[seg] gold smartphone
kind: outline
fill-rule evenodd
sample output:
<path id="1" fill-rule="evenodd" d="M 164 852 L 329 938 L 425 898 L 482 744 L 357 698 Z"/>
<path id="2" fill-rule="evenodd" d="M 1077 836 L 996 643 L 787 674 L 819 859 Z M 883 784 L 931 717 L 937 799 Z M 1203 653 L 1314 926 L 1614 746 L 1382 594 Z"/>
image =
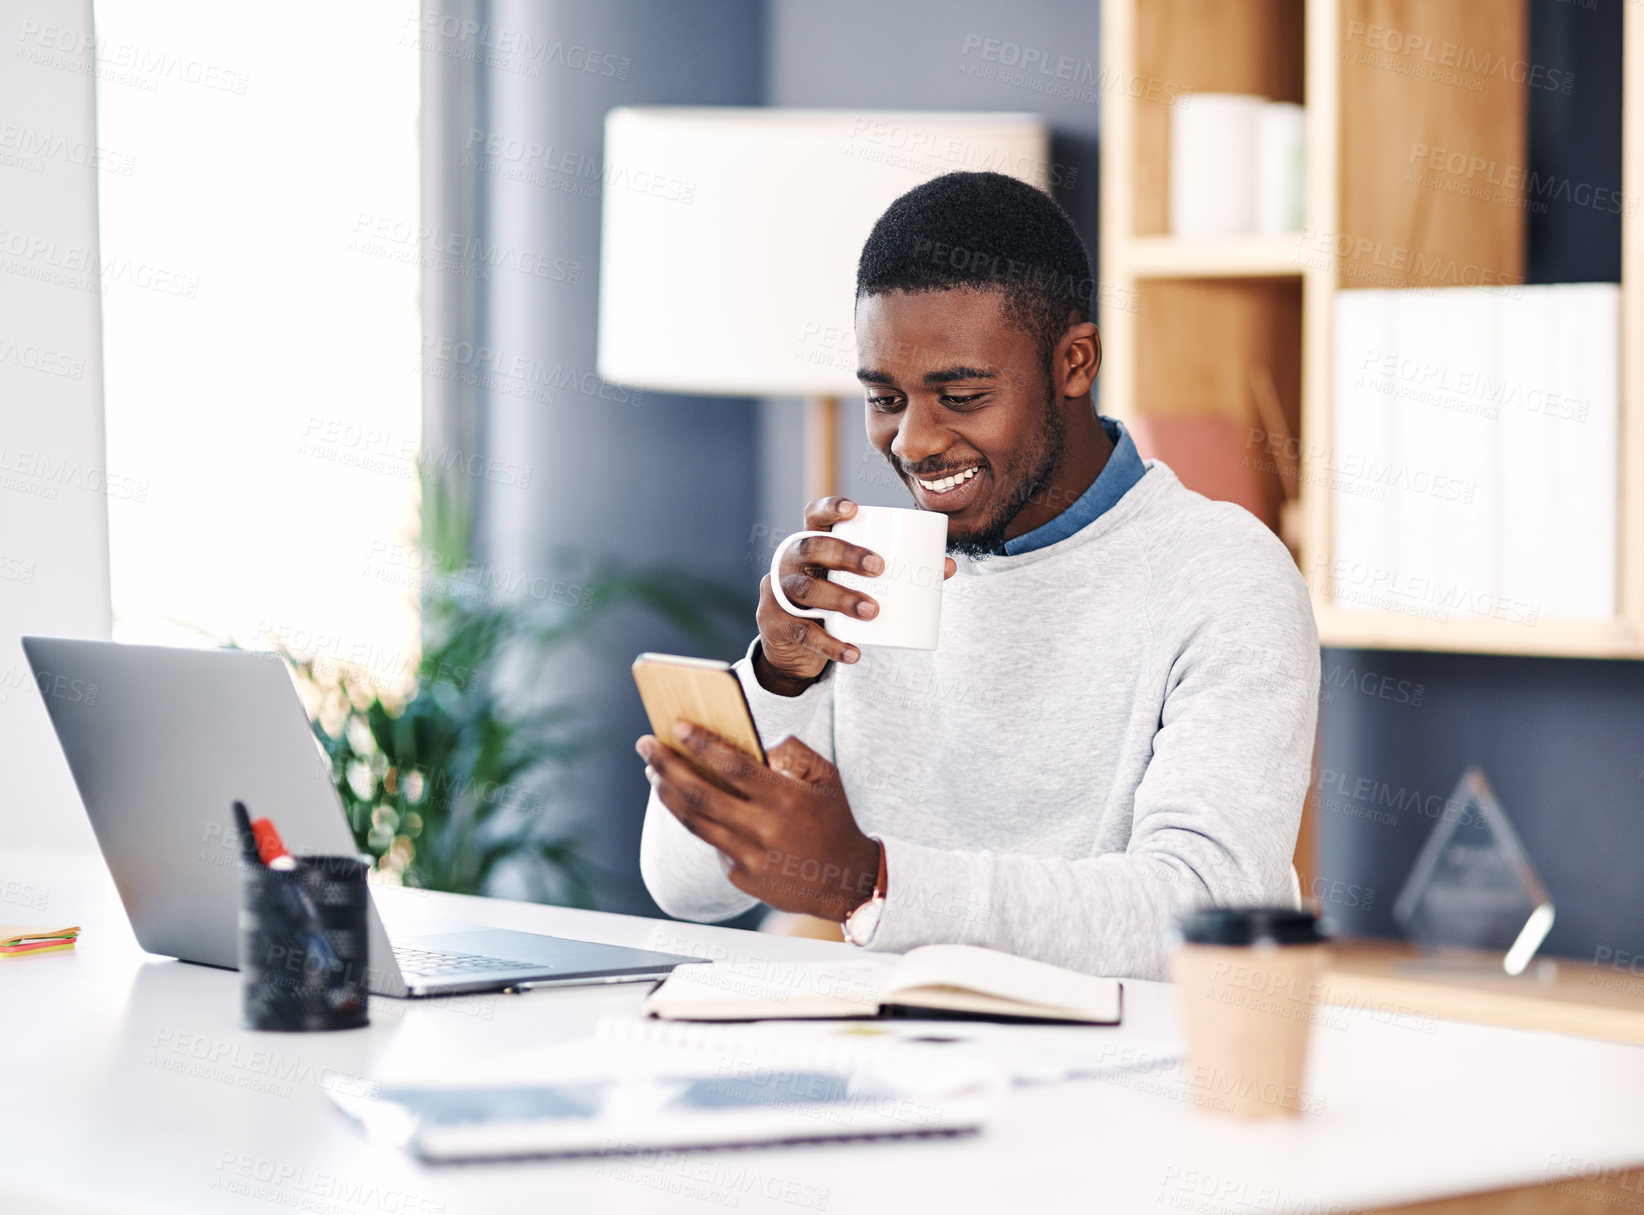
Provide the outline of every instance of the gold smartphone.
<path id="1" fill-rule="evenodd" d="M 763 765 L 768 762 L 741 685 L 730 665 L 721 661 L 646 652 L 632 663 L 632 672 L 654 734 L 664 744 L 685 755 L 685 751 L 671 733 L 675 723 L 684 720 L 717 733 Z M 698 767 L 705 778 L 729 792 L 737 792 L 709 770 Z"/>

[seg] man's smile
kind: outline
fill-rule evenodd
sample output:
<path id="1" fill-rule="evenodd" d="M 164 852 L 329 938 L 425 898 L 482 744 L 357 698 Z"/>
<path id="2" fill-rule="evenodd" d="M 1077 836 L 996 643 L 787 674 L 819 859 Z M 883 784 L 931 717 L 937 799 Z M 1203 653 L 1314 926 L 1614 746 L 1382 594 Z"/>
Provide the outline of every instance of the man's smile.
<path id="1" fill-rule="evenodd" d="M 962 511 L 980 499 L 984 491 L 985 471 L 981 464 L 960 467 L 935 478 L 908 477 L 916 501 L 921 508 L 952 514 Z"/>
<path id="2" fill-rule="evenodd" d="M 938 493 L 943 493 L 968 480 L 980 471 L 980 466 L 972 466 L 959 472 L 934 480 L 922 478 L 916 478 L 925 489 Z"/>

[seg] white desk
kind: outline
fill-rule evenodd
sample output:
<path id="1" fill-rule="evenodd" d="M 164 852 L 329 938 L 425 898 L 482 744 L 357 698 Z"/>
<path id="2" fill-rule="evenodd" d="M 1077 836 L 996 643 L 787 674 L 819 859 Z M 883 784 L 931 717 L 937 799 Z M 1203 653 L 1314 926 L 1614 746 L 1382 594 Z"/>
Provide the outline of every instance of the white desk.
<path id="1" fill-rule="evenodd" d="M 0 1211 L 22 1215 L 88 1211 L 265 1212 L 281 1208 L 341 1215 L 465 1215 L 516 1210 L 597 1211 L 1057 1211 L 1323 1212 L 1382 1207 L 1567 1179 L 1567 1172 L 1630 1168 L 1644 1162 L 1644 1048 L 1555 1035 L 1453 1023 L 1418 1023 L 1333 1009 L 1316 1033 L 1308 1086 L 1322 1108 L 1292 1124 L 1243 1126 L 1194 1109 L 1173 1075 L 1127 1076 L 1013 1091 L 981 1137 L 692 1153 L 643 1165 L 592 1160 L 433 1168 L 365 1142 L 331 1106 L 322 1086 L 368 1075 L 394 1051 L 444 1052 L 458 1071 L 468 1054 L 583 1035 L 604 1015 L 637 1012 L 644 987 L 568 989 L 430 1001 L 374 1001 L 370 1029 L 311 1035 L 256 1034 L 238 1029 L 238 975 L 144 955 L 136 945 L 100 859 L 93 854 L 14 850 L 0 853 L 1 920 L 82 924 L 85 933 L 75 951 L 0 963 Z M 596 913 L 439 895 L 399 894 L 387 908 L 392 916 L 452 918 L 720 957 L 747 964 L 832 956 L 845 946 Z M 1127 983 L 1126 1027 L 1100 1033 L 1153 1039 L 1175 1027 L 1173 990 L 1164 984 Z M 1608 1210 L 1636 1208 L 1644 1195 L 1627 1188 Z"/>

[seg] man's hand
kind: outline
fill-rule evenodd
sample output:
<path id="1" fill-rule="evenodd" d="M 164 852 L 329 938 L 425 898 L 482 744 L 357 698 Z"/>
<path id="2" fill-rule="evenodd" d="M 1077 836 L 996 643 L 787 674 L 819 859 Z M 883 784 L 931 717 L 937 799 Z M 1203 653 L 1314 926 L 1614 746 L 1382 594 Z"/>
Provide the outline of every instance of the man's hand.
<path id="1" fill-rule="evenodd" d="M 808 914 L 840 922 L 872 895 L 878 874 L 879 845 L 859 829 L 849 808 L 837 769 L 799 740 L 791 737 L 770 750 L 768 768 L 719 736 L 701 728 L 682 724 L 675 729 L 684 756 L 647 734 L 635 743 L 662 802 L 690 832 L 717 848 L 730 862 L 729 879 L 734 886 L 780 910 Z M 706 780 L 699 769 L 708 769 L 738 792 L 728 793 Z"/>
<path id="2" fill-rule="evenodd" d="M 755 678 L 769 691 L 786 696 L 796 695 L 822 672 L 829 661 L 857 662 L 861 651 L 827 634 L 821 621 L 789 614 L 776 602 L 768 574 L 761 580 L 759 605 L 755 616 L 761 639 L 754 663 Z M 809 537 L 796 543 L 785 555 L 780 571 L 783 589 L 791 603 L 802 608 L 836 610 L 870 621 L 878 614 L 878 604 L 872 597 L 828 580 L 828 571 L 836 569 L 873 578 L 884 571 L 883 557 L 863 547 L 833 537 Z M 827 530 L 856 514 L 857 505 L 847 498 L 831 497 L 811 501 L 805 508 L 805 530 Z M 958 567 L 951 557 L 945 559 L 945 577 L 951 577 Z"/>

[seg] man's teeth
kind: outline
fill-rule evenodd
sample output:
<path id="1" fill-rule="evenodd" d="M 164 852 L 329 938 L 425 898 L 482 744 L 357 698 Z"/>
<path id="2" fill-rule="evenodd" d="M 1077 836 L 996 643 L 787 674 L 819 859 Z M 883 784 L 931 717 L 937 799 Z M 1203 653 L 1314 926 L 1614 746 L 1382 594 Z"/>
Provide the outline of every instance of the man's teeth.
<path id="1" fill-rule="evenodd" d="M 979 471 L 979 467 L 972 467 L 958 474 L 947 477 L 937 481 L 927 481 L 919 478 L 919 484 L 929 492 L 938 493 L 946 492 L 957 485 L 969 480 Z"/>

